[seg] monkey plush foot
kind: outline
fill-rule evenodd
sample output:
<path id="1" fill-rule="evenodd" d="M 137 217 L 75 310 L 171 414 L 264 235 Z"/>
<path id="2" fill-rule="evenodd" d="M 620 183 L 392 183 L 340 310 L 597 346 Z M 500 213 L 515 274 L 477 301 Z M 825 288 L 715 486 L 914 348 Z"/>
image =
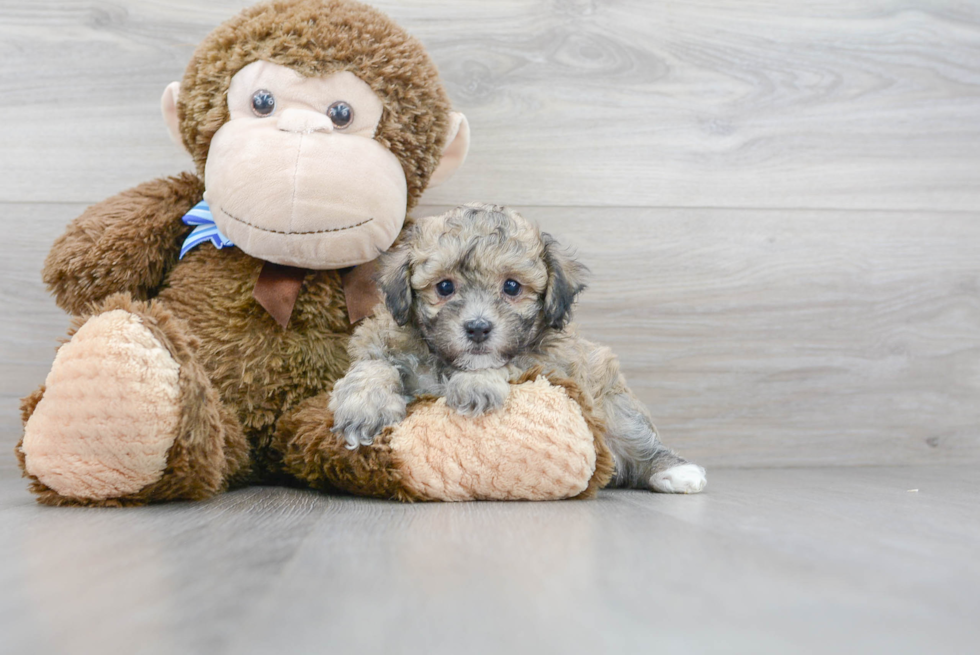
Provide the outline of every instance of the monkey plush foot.
<path id="1" fill-rule="evenodd" d="M 60 349 L 46 381 L 46 389 L 26 424 L 22 447 L 27 472 L 63 496 L 99 500 L 133 493 L 156 481 L 162 476 L 167 460 L 167 453 L 174 441 L 180 419 L 179 396 L 179 366 L 167 350 L 143 324 L 139 316 L 118 308 L 92 318 Z"/>
<path id="2" fill-rule="evenodd" d="M 562 388 L 543 378 L 514 385 L 501 410 L 474 417 L 461 415 L 442 399 L 419 402 L 406 420 L 391 430 L 389 444 L 403 473 L 402 481 L 424 498 L 445 501 L 481 500 L 552 500 L 594 495 L 599 485 L 593 479 L 597 470 L 603 468 L 601 447 L 579 407 Z"/>
<path id="3" fill-rule="evenodd" d="M 236 418 L 221 403 L 193 355 L 192 339 L 186 334 L 186 327 L 163 307 L 120 296 L 109 297 L 97 314 L 85 321 L 60 349 L 43 387 L 23 401 L 24 435 L 15 451 L 26 476 L 33 480 L 31 487 L 43 504 L 136 505 L 165 500 L 205 498 L 227 487 L 228 478 L 248 467 L 248 447 Z"/>

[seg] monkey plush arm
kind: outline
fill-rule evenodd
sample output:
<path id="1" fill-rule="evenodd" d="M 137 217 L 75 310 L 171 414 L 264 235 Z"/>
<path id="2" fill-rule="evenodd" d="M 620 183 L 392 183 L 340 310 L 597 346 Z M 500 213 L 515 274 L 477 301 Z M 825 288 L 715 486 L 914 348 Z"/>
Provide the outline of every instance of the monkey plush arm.
<path id="1" fill-rule="evenodd" d="M 43 278 L 60 307 L 73 314 L 82 314 L 90 303 L 99 301 L 114 293 L 125 292 L 140 300 L 152 298 L 178 257 L 183 238 L 190 230 L 180 219 L 203 197 L 203 182 L 194 174 L 184 173 L 178 176 L 150 181 L 93 205 L 71 223 L 63 235 L 57 239 L 45 262 Z"/>

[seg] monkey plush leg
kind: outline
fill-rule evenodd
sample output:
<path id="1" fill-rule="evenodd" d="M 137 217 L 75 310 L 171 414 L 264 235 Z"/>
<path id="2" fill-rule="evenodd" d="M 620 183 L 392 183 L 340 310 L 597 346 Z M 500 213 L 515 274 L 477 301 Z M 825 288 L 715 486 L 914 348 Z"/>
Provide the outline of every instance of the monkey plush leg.
<path id="1" fill-rule="evenodd" d="M 501 411 L 474 417 L 462 416 L 440 399 L 420 399 L 409 405 L 407 418 L 397 426 L 385 428 L 370 445 L 347 449 L 345 440 L 331 431 L 333 421 L 327 393 L 310 399 L 280 420 L 274 444 L 280 453 L 285 471 L 315 488 L 400 500 L 546 500 L 593 497 L 612 475 L 612 458 L 602 438 L 602 429 L 580 403 L 577 389 L 570 382 L 530 377 L 513 386 Z"/>
<path id="2" fill-rule="evenodd" d="M 205 498 L 225 488 L 230 477 L 240 472 L 248 463 L 247 445 L 235 417 L 223 406 L 193 354 L 195 345 L 184 324 L 160 304 L 144 303 L 119 295 L 108 298 L 94 315 L 80 323 L 68 342 L 60 347 L 44 386 L 23 401 L 24 435 L 16 450 L 25 475 L 33 480 L 31 487 L 43 504 L 138 505 L 156 501 Z"/>

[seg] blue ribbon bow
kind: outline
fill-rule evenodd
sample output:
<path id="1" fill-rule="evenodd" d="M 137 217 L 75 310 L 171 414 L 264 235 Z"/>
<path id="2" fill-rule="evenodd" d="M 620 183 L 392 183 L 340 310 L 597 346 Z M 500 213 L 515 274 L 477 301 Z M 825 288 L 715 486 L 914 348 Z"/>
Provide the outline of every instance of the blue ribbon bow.
<path id="1" fill-rule="evenodd" d="M 214 221 L 209 206 L 203 199 L 182 217 L 183 224 L 197 226 L 188 236 L 182 245 L 179 257 L 181 260 L 188 251 L 209 239 L 218 250 L 228 246 L 234 246 L 233 242 L 221 233 Z"/>

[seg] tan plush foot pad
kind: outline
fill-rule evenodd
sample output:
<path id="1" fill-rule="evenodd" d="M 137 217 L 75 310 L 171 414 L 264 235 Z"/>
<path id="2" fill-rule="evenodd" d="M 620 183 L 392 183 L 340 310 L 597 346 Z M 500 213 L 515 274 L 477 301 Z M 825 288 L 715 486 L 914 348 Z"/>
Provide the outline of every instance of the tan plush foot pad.
<path id="1" fill-rule="evenodd" d="M 574 497 L 586 489 L 596 468 L 596 449 L 593 435 L 578 406 L 561 388 L 551 385 L 544 377 L 534 381 L 514 386 L 504 408 L 477 418 L 466 418 L 449 408 L 442 398 L 413 412 L 391 432 L 390 445 L 403 470 L 408 472 L 402 481 L 425 498 L 446 501 L 483 500 L 554 500 Z"/>
<path id="2" fill-rule="evenodd" d="M 166 466 L 168 450 L 174 441 L 180 417 L 178 364 L 135 314 L 120 310 L 114 310 L 89 319 L 58 352 L 45 384 L 45 393 L 26 425 L 22 448 L 26 458 L 26 470 L 59 494 L 70 497 L 101 500 L 133 493 L 160 479 Z"/>

